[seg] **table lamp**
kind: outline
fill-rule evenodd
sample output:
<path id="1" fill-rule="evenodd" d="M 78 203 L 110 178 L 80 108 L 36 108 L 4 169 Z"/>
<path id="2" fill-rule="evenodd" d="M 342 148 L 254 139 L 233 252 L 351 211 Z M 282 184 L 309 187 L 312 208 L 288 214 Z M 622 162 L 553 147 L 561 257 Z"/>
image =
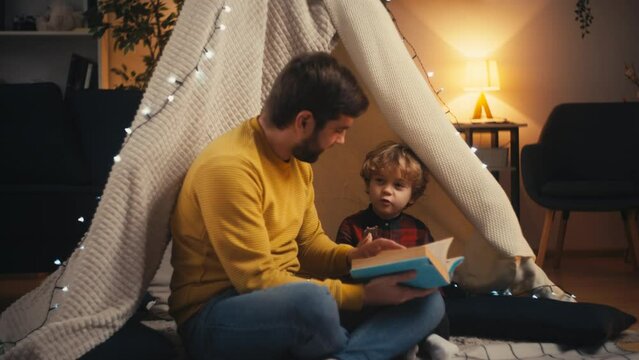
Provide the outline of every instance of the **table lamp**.
<path id="1" fill-rule="evenodd" d="M 466 71 L 466 91 L 481 91 L 475 107 L 472 119 L 480 119 L 482 114 L 482 109 L 484 109 L 487 119 L 492 119 L 493 117 L 487 102 L 484 92 L 487 91 L 494 91 L 500 89 L 500 83 L 497 62 L 494 60 L 471 60 L 467 62 Z"/>

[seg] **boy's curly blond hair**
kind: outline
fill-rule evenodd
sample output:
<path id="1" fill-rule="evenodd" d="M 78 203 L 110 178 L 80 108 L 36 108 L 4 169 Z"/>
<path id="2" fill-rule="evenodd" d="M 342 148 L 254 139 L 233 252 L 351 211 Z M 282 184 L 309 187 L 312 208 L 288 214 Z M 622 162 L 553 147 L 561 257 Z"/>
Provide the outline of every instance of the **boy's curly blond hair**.
<path id="1" fill-rule="evenodd" d="M 412 183 L 412 190 L 411 199 L 408 206 L 412 205 L 418 198 L 422 196 L 425 190 L 427 182 L 427 177 L 429 173 L 427 168 L 410 148 L 404 144 L 398 143 L 394 141 L 386 141 L 381 143 L 367 154 L 361 169 L 360 174 L 364 180 L 366 185 L 366 192 L 368 193 L 371 179 L 374 175 L 388 169 L 399 168 L 401 174 L 404 178 Z"/>

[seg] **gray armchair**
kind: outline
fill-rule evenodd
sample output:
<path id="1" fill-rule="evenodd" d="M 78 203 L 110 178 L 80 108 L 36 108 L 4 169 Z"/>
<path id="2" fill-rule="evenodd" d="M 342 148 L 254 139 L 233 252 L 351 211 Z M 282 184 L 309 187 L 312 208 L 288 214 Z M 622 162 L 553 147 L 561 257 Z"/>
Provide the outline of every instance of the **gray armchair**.
<path id="1" fill-rule="evenodd" d="M 628 252 L 636 269 L 639 252 L 639 236 L 637 225 L 637 212 L 639 208 L 639 103 L 573 103 L 559 105 L 553 109 L 540 135 L 539 143 L 523 146 L 521 163 L 524 186 L 531 199 L 546 209 L 545 219 L 537 256 L 537 265 L 543 265 L 552 226 L 556 212 L 561 212 L 557 245 L 557 255 L 556 268 L 560 263 L 568 218 L 571 211 L 603 212 L 608 211 L 619 211 L 623 219 L 629 246 Z"/>

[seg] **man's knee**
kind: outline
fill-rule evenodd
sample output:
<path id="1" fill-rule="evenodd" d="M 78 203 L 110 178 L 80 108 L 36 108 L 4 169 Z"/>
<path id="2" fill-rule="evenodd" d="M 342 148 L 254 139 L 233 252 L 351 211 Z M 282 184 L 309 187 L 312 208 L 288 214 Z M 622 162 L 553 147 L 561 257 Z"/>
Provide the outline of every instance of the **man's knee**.
<path id="1" fill-rule="evenodd" d="M 443 317 L 444 317 L 445 311 L 445 303 L 441 294 L 439 291 L 437 291 L 429 296 L 428 297 L 431 302 L 432 300 L 432 309 L 431 311 L 437 316 L 435 316 L 440 322 Z"/>
<path id="2" fill-rule="evenodd" d="M 440 292 L 437 291 L 427 297 L 416 299 L 418 304 L 419 309 L 416 311 L 416 315 L 419 314 L 432 320 L 437 324 L 443 319 L 445 312 L 445 304 L 441 295 Z"/>
<path id="3" fill-rule="evenodd" d="M 296 289 L 291 292 L 291 296 L 288 301 L 295 313 L 294 314 L 299 320 L 310 328 L 315 328 L 318 330 L 331 330 L 339 325 L 339 316 L 336 302 L 329 292 L 325 287 L 311 283 L 298 283 L 290 285 Z"/>

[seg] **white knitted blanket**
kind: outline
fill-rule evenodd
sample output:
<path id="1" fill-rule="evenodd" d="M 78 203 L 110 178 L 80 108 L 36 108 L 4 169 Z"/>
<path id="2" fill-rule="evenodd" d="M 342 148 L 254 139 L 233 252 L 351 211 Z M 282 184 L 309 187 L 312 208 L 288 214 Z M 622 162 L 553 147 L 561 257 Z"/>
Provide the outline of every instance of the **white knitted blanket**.
<path id="1" fill-rule="evenodd" d="M 140 112 L 134 120 L 133 129 L 120 153 L 121 161 L 115 163 L 97 211 L 84 241 L 60 269 L 47 278 L 43 284 L 14 303 L 0 317 L 0 341 L 16 343 L 3 356 L 8 359 L 76 359 L 108 338 L 132 315 L 155 273 L 169 238 L 169 217 L 184 175 L 192 160 L 206 144 L 244 119 L 257 114 L 277 73 L 292 56 L 307 51 L 331 51 L 338 34 L 368 88 L 394 131 L 416 151 L 453 200 L 477 229 L 477 241 L 502 258 L 509 259 L 502 272 L 512 284 L 527 287 L 550 282 L 532 262 L 533 253 L 523 237 L 516 218 L 503 191 L 459 137 L 411 60 L 380 0 L 339 1 L 335 0 L 188 0 L 185 4 L 175 29 L 143 98 Z M 466 253 L 468 263 L 484 255 L 477 253 Z M 465 278 L 481 283 L 472 271 Z M 512 259 L 519 256 L 525 257 L 519 267 Z M 214 52 L 212 58 L 203 55 L 207 50 Z M 69 292 L 54 288 L 66 286 Z M 173 93 L 174 101 L 166 101 Z"/>

